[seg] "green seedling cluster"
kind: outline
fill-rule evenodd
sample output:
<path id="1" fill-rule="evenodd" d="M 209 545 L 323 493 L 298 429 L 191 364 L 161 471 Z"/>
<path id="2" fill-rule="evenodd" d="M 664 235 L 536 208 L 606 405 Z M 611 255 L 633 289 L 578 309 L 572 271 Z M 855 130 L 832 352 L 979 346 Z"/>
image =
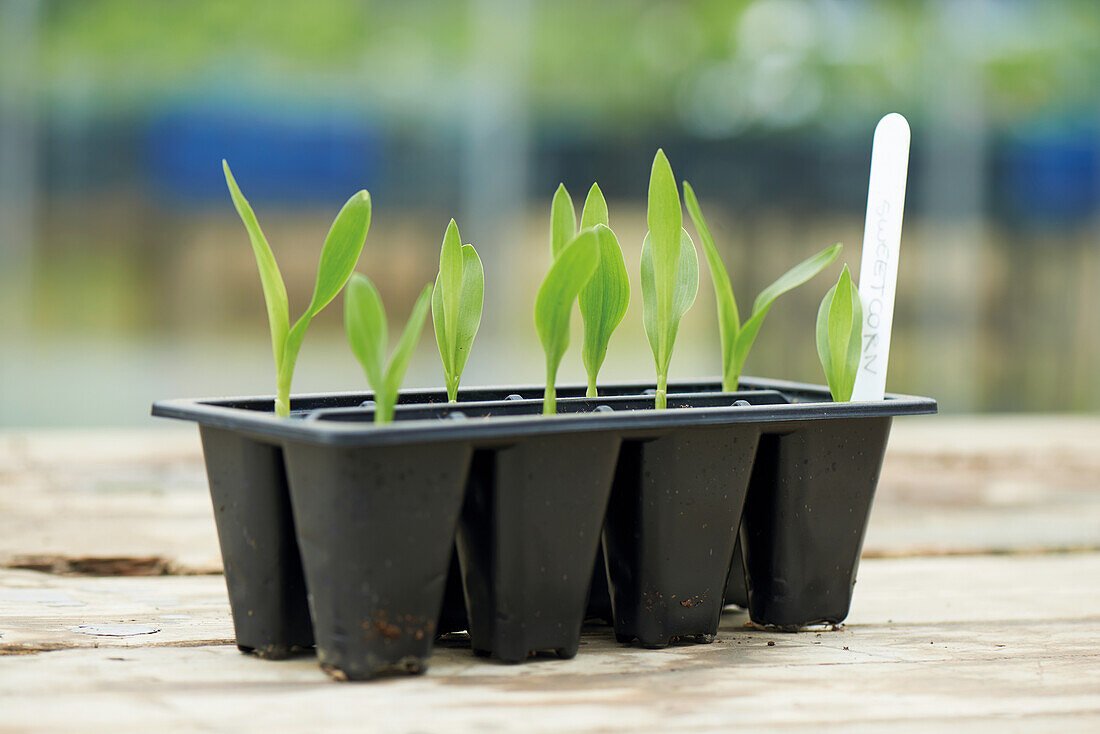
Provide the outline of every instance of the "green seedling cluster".
<path id="1" fill-rule="evenodd" d="M 432 301 L 432 285 L 425 286 L 416 302 L 403 332 L 388 363 L 385 358 L 388 338 L 387 318 L 381 298 L 373 283 L 364 275 L 357 273 L 349 281 L 345 296 L 345 329 L 350 347 L 363 369 L 368 383 L 374 392 L 375 407 L 374 416 L 377 424 L 392 421 L 399 389 L 413 352 L 421 335 Z"/>
<path id="2" fill-rule="evenodd" d="M 686 180 L 683 184 L 685 203 L 702 242 L 710 270 L 717 306 L 723 369 L 723 391 L 732 392 L 737 390 L 744 365 L 752 346 L 771 307 L 778 297 L 808 281 L 836 260 L 843 246 L 838 243 L 806 259 L 785 273 L 761 292 L 754 301 L 751 316 L 741 324 L 731 281 L 700 208 L 692 187 Z"/>
<path id="3" fill-rule="evenodd" d="M 610 339 L 626 314 L 630 298 L 629 279 L 622 251 L 617 238 L 610 228 L 608 208 L 599 185 L 594 183 L 589 191 L 582 211 L 580 230 L 594 230 L 598 241 L 599 259 L 596 268 L 577 296 L 584 332 L 582 359 L 587 375 L 587 397 L 598 396 L 598 373 L 605 359 Z M 579 235 L 573 202 L 564 185 L 559 185 L 552 202 L 550 239 L 552 256 L 556 258 Z"/>
<path id="4" fill-rule="evenodd" d="M 850 401 L 853 390 L 861 352 L 863 312 L 859 293 L 852 281 L 848 266 L 844 265 L 838 281 L 826 294 L 819 307 L 816 324 L 816 341 L 818 354 L 834 401 Z"/>
<path id="5" fill-rule="evenodd" d="M 348 342 L 374 393 L 376 423 L 393 421 L 399 389 L 430 312 L 449 402 L 457 401 L 460 381 L 482 318 L 485 282 L 482 261 L 472 244 L 464 244 L 453 218 L 445 229 L 435 283 L 424 288 L 387 363 L 388 323 L 380 294 L 367 277 L 353 272 L 364 245 L 371 218 L 371 200 L 366 190 L 354 194 L 339 212 L 322 247 L 313 296 L 304 314 L 291 326 L 285 285 L 271 250 L 251 208 L 223 160 L 225 176 L 235 206 L 247 230 L 258 265 L 269 318 L 276 369 L 275 415 L 288 416 L 293 370 L 309 323 L 345 286 L 345 326 Z M 584 329 L 581 357 L 587 376 L 587 396 L 598 396 L 598 378 L 613 334 L 624 318 L 630 302 L 630 285 L 623 252 L 609 224 L 608 206 L 598 185 L 591 185 L 578 223 L 572 199 L 563 184 L 555 191 L 551 206 L 550 245 L 552 264 L 535 298 L 535 328 L 545 354 L 546 382 L 542 412 L 556 413 L 556 377 L 570 341 L 570 323 L 574 301 L 578 304 Z M 648 231 L 640 245 L 642 323 L 653 354 L 656 371 L 656 409 L 666 408 L 669 369 L 679 325 L 695 300 L 699 285 L 699 264 L 694 242 L 683 226 L 681 202 L 672 169 L 662 149 L 657 151 L 651 168 L 647 212 Z M 749 318 L 741 323 L 730 279 L 690 183 L 683 182 L 683 197 L 709 263 L 717 303 L 724 391 L 736 391 L 744 364 L 769 310 L 778 297 L 810 280 L 838 258 L 842 245 L 832 245 L 795 266 L 758 294 Z M 858 361 L 862 318 L 859 298 L 845 265 L 836 286 L 829 290 L 817 314 L 817 347 L 834 400 L 850 400 Z"/>
<path id="6" fill-rule="evenodd" d="M 680 322 L 695 300 L 698 290 L 698 258 L 693 242 L 682 226 L 682 212 L 678 193 L 671 167 L 663 151 L 659 149 L 653 161 L 649 186 L 647 218 L 649 230 L 643 241 L 641 253 L 641 284 L 643 304 L 643 323 L 655 360 L 657 379 L 655 407 L 662 410 L 666 407 L 668 374 L 674 345 Z"/>
<path id="7" fill-rule="evenodd" d="M 291 326 L 289 322 L 289 306 L 285 285 L 269 244 L 250 205 L 241 192 L 227 163 L 223 160 L 223 171 L 235 206 L 247 230 L 258 266 L 268 314 L 276 371 L 276 396 L 274 409 L 277 416 L 287 417 L 290 409 L 289 398 L 294 369 L 305 333 L 312 319 L 337 296 L 351 275 L 363 248 L 371 220 L 371 200 L 368 192 L 362 189 L 347 201 L 334 220 L 322 248 L 313 295 L 305 313 Z"/>
<path id="8" fill-rule="evenodd" d="M 439 269 L 432 294 L 431 305 L 432 319 L 439 353 L 442 361 L 446 388 L 449 402 L 456 402 L 459 383 L 475 336 L 479 327 L 483 308 L 484 274 L 482 263 L 472 244 L 462 244 L 457 224 L 452 219 L 447 227 L 440 252 Z"/>

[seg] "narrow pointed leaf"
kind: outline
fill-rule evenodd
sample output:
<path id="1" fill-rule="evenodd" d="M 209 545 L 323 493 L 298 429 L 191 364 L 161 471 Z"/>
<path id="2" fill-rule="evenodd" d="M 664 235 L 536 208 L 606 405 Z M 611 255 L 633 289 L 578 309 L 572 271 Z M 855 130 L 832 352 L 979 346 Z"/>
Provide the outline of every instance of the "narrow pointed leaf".
<path id="1" fill-rule="evenodd" d="M 589 191 L 582 212 L 580 229 L 587 229 L 592 228 L 599 224 L 609 227 L 609 217 L 607 204 L 598 185 L 594 183 Z"/>
<path id="2" fill-rule="evenodd" d="M 575 209 L 571 198 L 563 184 L 559 184 L 552 201 L 550 240 L 551 244 L 551 251 L 554 258 L 558 257 L 563 249 L 573 240 L 577 233 Z"/>
<path id="3" fill-rule="evenodd" d="M 398 391 L 403 380 L 413 353 L 420 338 L 430 307 L 432 292 L 432 286 L 427 284 L 422 291 L 415 304 L 407 322 L 405 328 L 391 357 L 385 372 L 384 387 L 388 404 L 393 406 Z"/>
<path id="4" fill-rule="evenodd" d="M 835 400 L 839 400 L 835 372 L 832 362 L 828 336 L 828 318 L 830 307 L 836 291 L 835 283 L 826 293 L 820 304 L 816 321 L 815 335 L 817 352 L 825 375 L 826 381 Z"/>
<path id="5" fill-rule="evenodd" d="M 223 172 L 235 207 L 248 233 L 258 267 L 269 320 L 273 351 L 277 370 L 280 369 L 283 350 L 289 327 L 289 313 L 288 300 L 284 282 L 273 254 L 250 205 L 241 192 L 234 178 L 227 162 L 223 160 Z"/>
<path id="6" fill-rule="evenodd" d="M 698 290 L 698 257 L 692 241 L 686 230 L 681 229 L 680 257 L 672 290 L 673 298 L 668 315 L 662 320 L 657 312 L 656 281 L 654 270 L 654 250 L 649 235 L 643 242 L 641 257 L 641 280 L 643 303 L 643 322 L 654 356 L 658 374 L 667 375 L 679 323 L 696 298 Z"/>
<path id="7" fill-rule="evenodd" d="M 431 310 L 436 340 L 442 363 L 449 400 L 455 401 L 457 388 L 481 319 L 484 293 L 484 274 L 482 264 L 473 246 L 468 243 L 457 248 L 461 259 L 461 276 L 457 290 L 457 298 L 451 298 L 455 305 L 449 314 L 445 314 L 446 305 L 449 294 L 443 284 L 442 271 L 437 277 L 431 299 Z M 449 248 L 445 241 L 444 248 Z"/>
<path id="8" fill-rule="evenodd" d="M 431 304 L 431 312 L 434 332 L 444 372 L 445 378 L 449 379 L 454 372 L 453 358 L 454 352 L 451 348 L 447 339 L 443 301 L 443 290 L 441 284 L 441 274 L 437 274 L 433 289 Z"/>
<path id="9" fill-rule="evenodd" d="M 682 212 L 680 206 L 679 196 L 672 170 L 663 150 L 658 149 L 652 165 L 648 196 L 647 219 L 653 252 L 653 269 L 659 338 L 664 339 L 669 332 L 667 322 L 671 315 L 673 293 L 676 283 L 676 272 L 681 249 Z M 672 346 L 661 344 L 662 353 L 669 352 Z"/>
<path id="10" fill-rule="evenodd" d="M 848 345 L 851 335 L 851 328 L 853 312 L 850 296 L 851 281 L 849 272 L 846 265 L 840 275 L 829 311 L 828 318 L 828 332 L 830 359 L 835 372 L 843 370 L 848 350 Z"/>
<path id="11" fill-rule="evenodd" d="M 384 363 L 388 332 L 385 311 L 379 293 L 373 284 L 366 276 L 357 273 L 350 279 L 345 295 L 345 316 L 344 320 L 346 335 L 352 351 L 362 366 L 369 385 L 376 392 L 384 390 Z"/>
<path id="12" fill-rule="evenodd" d="M 819 308 L 816 330 L 817 349 L 834 401 L 850 401 L 858 366 L 861 347 L 862 309 L 858 292 L 852 283 L 849 271 L 845 265 L 836 285 L 828 291 Z"/>
<path id="13" fill-rule="evenodd" d="M 640 265 L 641 273 L 640 282 L 643 304 L 643 326 L 653 354 L 658 373 L 663 363 L 662 346 L 660 336 L 660 328 L 658 316 L 658 307 L 656 295 L 656 280 L 654 272 L 654 258 L 651 234 L 647 234 L 643 240 L 640 256 Z"/>
<path id="14" fill-rule="evenodd" d="M 599 263 L 594 273 L 579 295 L 579 305 L 584 327 L 584 340 L 582 350 L 582 360 L 589 377 L 589 384 L 594 387 L 599 370 L 605 359 L 609 340 L 625 315 L 629 304 L 630 294 L 629 278 L 620 246 L 613 232 L 603 224 L 597 224 L 595 230 L 599 243 Z"/>
<path id="15" fill-rule="evenodd" d="M 456 384 L 465 366 L 475 337 L 478 331 L 483 310 L 484 290 L 484 272 L 482 263 L 473 245 L 467 244 L 462 246 L 463 272 L 461 292 L 456 320 L 457 329 L 452 366 L 453 374 Z"/>
<path id="16" fill-rule="evenodd" d="M 446 229 L 440 253 L 438 277 L 442 300 L 442 319 L 435 321 L 435 330 L 444 329 L 448 351 L 448 357 L 451 361 L 449 369 L 454 370 L 453 353 L 457 335 L 459 303 L 461 296 L 463 265 L 461 237 L 455 220 L 451 219 Z"/>
<path id="17" fill-rule="evenodd" d="M 363 190 L 352 196 L 337 215 L 325 240 L 320 257 L 314 291 L 307 313 L 313 317 L 333 300 L 351 276 L 362 251 L 371 221 L 371 200 L 368 192 Z"/>
<path id="18" fill-rule="evenodd" d="M 837 259 L 842 248 L 842 244 L 838 243 L 808 258 L 795 266 L 762 291 L 755 301 L 752 315 L 742 326 L 735 343 L 731 372 L 739 377 L 755 339 L 771 307 L 779 296 L 805 283 Z"/>
<path id="19" fill-rule="evenodd" d="M 741 327 L 737 306 L 730 278 L 700 208 L 694 191 L 686 180 L 683 184 L 684 194 L 684 201 L 702 242 L 705 256 L 708 262 L 716 303 L 718 318 L 725 390 L 732 391 L 737 389 L 735 375 L 731 384 L 729 380 L 733 363 L 733 349 Z"/>
<path id="20" fill-rule="evenodd" d="M 754 302 L 753 309 L 753 314 L 768 309 L 778 297 L 808 281 L 836 260 L 842 249 L 842 243 L 837 243 L 800 262 L 759 293 Z"/>
<path id="21" fill-rule="evenodd" d="M 585 230 L 575 237 L 573 241 L 563 249 L 551 267 L 537 294 L 535 310 L 536 329 L 546 355 L 548 369 L 556 370 L 569 344 L 569 324 L 572 305 L 581 290 L 592 276 L 599 262 L 599 240 L 594 230 Z"/>

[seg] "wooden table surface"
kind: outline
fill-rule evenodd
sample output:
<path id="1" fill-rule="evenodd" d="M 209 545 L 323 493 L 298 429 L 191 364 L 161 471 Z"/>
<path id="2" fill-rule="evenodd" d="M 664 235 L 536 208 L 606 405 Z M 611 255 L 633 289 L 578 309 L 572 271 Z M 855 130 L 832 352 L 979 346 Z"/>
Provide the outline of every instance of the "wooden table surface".
<path id="1" fill-rule="evenodd" d="M 190 430 L 0 433 L 0 731 L 369 731 L 391 732 L 816 731 L 1100 731 L 1100 418 L 1053 416 L 980 418 L 940 417 L 897 421 L 884 469 L 851 614 L 841 630 L 780 634 L 748 629 L 743 611 L 726 613 L 717 642 L 651 651 L 617 645 L 607 627 L 588 628 L 574 660 L 538 659 L 513 667 L 474 658 L 461 638 L 438 644 L 427 675 L 356 684 L 330 682 L 311 657 L 268 663 L 236 652 L 196 433 Z"/>

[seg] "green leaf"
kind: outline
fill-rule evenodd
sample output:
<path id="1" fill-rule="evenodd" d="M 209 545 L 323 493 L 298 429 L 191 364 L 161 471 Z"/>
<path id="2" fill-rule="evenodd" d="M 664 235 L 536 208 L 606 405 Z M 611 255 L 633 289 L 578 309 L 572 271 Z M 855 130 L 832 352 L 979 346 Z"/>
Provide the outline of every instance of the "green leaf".
<path id="1" fill-rule="evenodd" d="M 280 369 L 289 326 L 289 311 L 287 294 L 282 276 L 266 238 L 250 205 L 241 192 L 232 174 L 228 163 L 223 159 L 223 171 L 235 207 L 247 230 L 258 267 L 268 315 L 274 356 L 277 373 Z"/>
<path id="2" fill-rule="evenodd" d="M 552 201 L 550 240 L 552 256 L 556 259 L 564 248 L 573 240 L 577 233 L 576 217 L 572 200 L 563 184 L 559 184 Z"/>
<path id="3" fill-rule="evenodd" d="M 834 401 L 850 401 L 858 368 L 862 334 L 862 308 L 858 292 L 853 283 L 848 269 L 845 264 L 836 285 L 828 291 L 819 308 L 816 327 L 817 350 Z"/>
<path id="4" fill-rule="evenodd" d="M 759 293 L 754 303 L 753 314 L 767 310 L 778 297 L 808 281 L 837 259 L 842 249 L 842 243 L 837 243 L 810 257 L 793 267 Z"/>
<path id="5" fill-rule="evenodd" d="M 443 365 L 449 401 L 454 402 L 457 398 L 457 388 L 473 342 L 479 327 L 483 306 L 484 284 L 484 273 L 482 264 L 473 246 L 467 243 L 461 247 L 462 275 L 457 308 L 454 318 L 455 326 L 454 342 L 449 341 L 444 324 L 444 294 L 441 282 L 441 274 L 437 277 L 431 300 L 432 315 L 437 344 Z"/>
<path id="6" fill-rule="evenodd" d="M 430 308 L 433 287 L 427 284 L 422 291 L 415 304 L 385 372 L 384 385 L 385 401 L 391 412 L 413 353 L 418 342 Z"/>
<path id="7" fill-rule="evenodd" d="M 669 331 L 665 322 L 671 312 L 673 293 L 676 283 L 676 272 L 681 250 L 682 214 L 678 192 L 670 165 L 663 151 L 658 149 L 652 165 L 648 196 L 647 219 L 651 241 L 656 305 L 660 339 L 665 338 Z M 672 346 L 661 344 L 661 353 L 669 352 Z"/>
<path id="8" fill-rule="evenodd" d="M 378 393 L 384 389 L 384 360 L 388 334 L 386 315 L 380 295 L 371 281 L 364 275 L 357 273 L 349 281 L 345 296 L 345 310 L 344 323 L 347 338 L 352 351 L 360 363 L 372 390 Z"/>
<path id="9" fill-rule="evenodd" d="M 692 187 L 686 180 L 683 184 L 685 203 L 701 240 L 710 271 L 713 288 L 715 294 L 719 325 L 721 351 L 723 362 L 723 389 L 728 392 L 737 390 L 740 371 L 731 369 L 734 364 L 734 347 L 741 328 L 737 305 L 730 278 L 702 213 Z"/>
<path id="10" fill-rule="evenodd" d="M 387 367 L 385 355 L 388 337 L 387 320 L 383 304 L 376 288 L 366 276 L 356 273 L 348 284 L 345 296 L 345 329 L 349 345 L 362 367 L 375 398 L 375 421 L 381 423 L 392 420 L 397 394 L 430 309 L 433 289 L 431 285 L 426 285 L 419 296 Z"/>
<path id="11" fill-rule="evenodd" d="M 662 318 L 659 312 L 656 294 L 655 259 L 651 238 L 648 234 L 643 242 L 641 254 L 641 282 L 643 302 L 643 322 L 654 356 L 659 379 L 659 392 L 661 382 L 667 375 L 679 323 L 696 298 L 698 287 L 698 259 L 694 245 L 686 230 L 681 229 L 681 238 L 678 265 L 672 290 L 673 298 L 668 312 Z"/>
<path id="12" fill-rule="evenodd" d="M 599 263 L 591 278 L 581 291 L 578 298 L 581 316 L 584 324 L 584 340 L 582 350 L 582 360 L 588 375 L 590 397 L 596 396 L 596 383 L 599 370 L 605 359 L 609 340 L 625 315 L 629 304 L 630 294 L 629 279 L 622 251 L 615 235 L 605 224 L 600 223 L 594 227 L 599 243 Z M 606 205 L 602 210 L 606 220 Z M 586 203 L 585 214 L 590 210 Z M 599 192 L 595 185 L 592 190 Z"/>
<path id="13" fill-rule="evenodd" d="M 463 278 L 457 318 L 458 322 L 453 367 L 456 384 L 466 364 L 473 341 L 478 331 L 483 310 L 484 288 L 484 272 L 482 263 L 473 245 L 466 244 L 462 246 L 463 264 Z"/>
<path id="14" fill-rule="evenodd" d="M 321 252 L 313 295 L 306 313 L 311 317 L 318 313 L 336 297 L 351 275 L 361 254 L 370 225 L 371 215 L 371 200 L 368 192 L 362 189 L 348 200 L 337 215 L 327 235 Z"/>
<path id="15" fill-rule="evenodd" d="M 838 243 L 806 259 L 792 268 L 762 291 L 755 300 L 752 315 L 743 325 L 737 338 L 729 371 L 739 377 L 751 348 L 764 320 L 773 304 L 778 297 L 808 281 L 837 259 L 843 246 Z"/>
<path id="16" fill-rule="evenodd" d="M 442 328 L 445 336 L 446 350 L 441 349 L 441 355 L 447 355 L 443 358 L 445 373 L 454 373 L 453 353 L 457 337 L 459 303 L 461 296 L 463 272 L 462 242 L 456 222 L 451 218 L 446 230 L 440 252 L 438 281 L 442 304 L 441 318 L 434 321 L 439 343 L 439 329 Z"/>
<path id="17" fill-rule="evenodd" d="M 598 184 L 594 183 L 589 191 L 582 212 L 580 229 L 587 229 L 592 228 L 599 224 L 609 227 L 609 218 L 607 205 Z"/>
<path id="18" fill-rule="evenodd" d="M 536 329 L 546 355 L 547 375 L 547 398 L 543 409 L 553 413 L 553 387 L 559 365 L 569 343 L 569 322 L 573 303 L 598 266 L 600 253 L 599 239 L 595 230 L 583 230 L 561 252 L 551 267 L 536 296 L 535 315 Z"/>

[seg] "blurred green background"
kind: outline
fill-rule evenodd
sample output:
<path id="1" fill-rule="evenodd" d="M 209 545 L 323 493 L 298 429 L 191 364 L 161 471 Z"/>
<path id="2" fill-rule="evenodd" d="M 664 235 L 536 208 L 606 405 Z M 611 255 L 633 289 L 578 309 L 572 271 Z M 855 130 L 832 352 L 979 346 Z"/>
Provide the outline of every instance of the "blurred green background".
<path id="1" fill-rule="evenodd" d="M 471 0 L 461 2 L 70 0 L 0 0 L 0 426 L 141 425 L 154 398 L 272 392 L 274 376 L 261 291 L 248 241 L 224 188 L 219 161 L 229 159 L 281 262 L 295 317 L 307 302 L 319 248 L 332 217 L 349 194 L 368 187 L 376 209 L 360 268 L 378 284 L 392 319 L 403 322 L 419 288 L 434 278 L 442 232 L 453 215 L 486 264 L 486 313 L 463 384 L 538 383 L 543 363 L 531 316 L 536 288 L 548 264 L 549 196 L 562 180 L 579 204 L 593 180 L 601 182 L 634 282 L 634 299 L 601 373 L 605 380 L 652 379 L 653 367 L 642 329 L 637 277 L 648 169 L 655 148 L 665 147 L 678 177 L 693 181 L 744 306 L 785 268 L 836 240 L 846 244 L 842 259 L 858 270 L 872 130 L 879 117 L 892 110 L 906 114 L 914 132 L 888 390 L 937 396 L 944 411 L 1090 411 L 1100 406 L 1100 5 L 1092 0 L 940 0 L 936 1 L 784 0 L 667 1 Z M 840 265 L 776 303 L 747 365 L 746 374 L 822 382 L 812 334 L 817 305 Z M 365 382 L 343 340 L 338 302 L 315 323 L 305 342 L 294 386 L 296 392 L 362 388 Z M 713 295 L 704 265 L 699 299 L 681 327 L 671 378 L 714 376 L 720 369 Z M 434 341 L 426 331 L 405 385 L 442 385 Z M 559 379 L 582 380 L 577 330 Z"/>

